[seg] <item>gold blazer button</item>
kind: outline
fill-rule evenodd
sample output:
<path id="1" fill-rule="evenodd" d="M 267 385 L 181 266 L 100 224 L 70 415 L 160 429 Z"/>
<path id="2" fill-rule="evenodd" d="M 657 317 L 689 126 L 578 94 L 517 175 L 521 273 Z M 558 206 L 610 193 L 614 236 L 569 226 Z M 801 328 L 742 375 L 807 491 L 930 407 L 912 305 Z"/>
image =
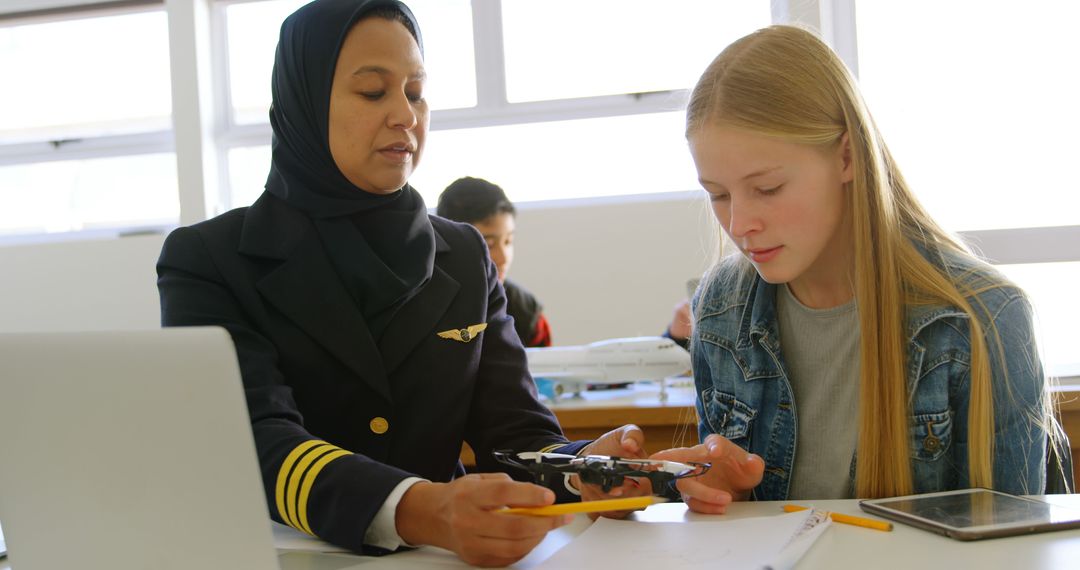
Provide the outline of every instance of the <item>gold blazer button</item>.
<path id="1" fill-rule="evenodd" d="M 376 416 L 369 423 L 369 427 L 373 433 L 381 435 L 388 431 L 389 425 L 388 421 L 385 418 Z"/>

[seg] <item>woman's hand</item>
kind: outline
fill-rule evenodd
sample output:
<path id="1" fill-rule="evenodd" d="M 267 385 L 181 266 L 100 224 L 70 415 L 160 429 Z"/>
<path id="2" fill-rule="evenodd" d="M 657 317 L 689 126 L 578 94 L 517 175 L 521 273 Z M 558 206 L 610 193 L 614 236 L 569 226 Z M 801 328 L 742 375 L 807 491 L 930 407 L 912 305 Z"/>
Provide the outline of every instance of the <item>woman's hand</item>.
<path id="1" fill-rule="evenodd" d="M 646 456 L 643 431 L 636 425 L 628 424 L 608 432 L 584 448 L 580 455 L 601 455 L 625 458 L 642 458 Z M 581 501 L 589 501 L 625 497 L 652 495 L 651 482 L 646 478 L 638 479 L 626 477 L 623 484 L 604 493 L 600 486 L 582 483 L 576 474 L 571 479 L 571 484 L 581 492 Z M 611 518 L 625 518 L 631 511 L 609 511 L 588 514 L 594 520 L 600 516 Z"/>
<path id="2" fill-rule="evenodd" d="M 761 457 L 747 452 L 724 437 L 711 433 L 703 443 L 693 447 L 670 449 L 656 453 L 650 458 L 682 462 L 712 463 L 712 467 L 703 476 L 683 478 L 677 481 L 676 485 L 688 507 L 695 512 L 715 514 L 723 513 L 733 500 L 747 500 L 749 492 L 761 482 L 764 471 L 764 462 Z"/>
<path id="3" fill-rule="evenodd" d="M 530 483 L 514 482 L 506 473 L 468 474 L 449 483 L 418 482 L 410 487 L 399 502 L 396 513 L 396 526 L 398 533 L 405 542 L 416 545 L 424 544 L 438 546 L 452 551 L 466 563 L 479 566 L 505 566 L 520 560 L 541 542 L 549 531 L 573 521 L 573 515 L 548 517 L 499 514 L 496 510 L 503 507 L 531 507 L 551 505 L 556 497 L 551 490 Z"/>

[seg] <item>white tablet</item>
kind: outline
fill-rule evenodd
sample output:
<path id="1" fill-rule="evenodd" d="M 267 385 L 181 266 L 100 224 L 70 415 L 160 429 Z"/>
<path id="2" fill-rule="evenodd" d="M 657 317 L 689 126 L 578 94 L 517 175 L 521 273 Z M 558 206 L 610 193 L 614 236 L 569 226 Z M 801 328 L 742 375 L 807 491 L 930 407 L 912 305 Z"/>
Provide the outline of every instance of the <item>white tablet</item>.
<path id="1" fill-rule="evenodd" d="M 960 540 L 973 540 L 1066 529 L 1080 528 L 1080 510 L 1056 505 L 1038 500 L 980 488 L 860 501 L 860 508 L 868 512 Z"/>

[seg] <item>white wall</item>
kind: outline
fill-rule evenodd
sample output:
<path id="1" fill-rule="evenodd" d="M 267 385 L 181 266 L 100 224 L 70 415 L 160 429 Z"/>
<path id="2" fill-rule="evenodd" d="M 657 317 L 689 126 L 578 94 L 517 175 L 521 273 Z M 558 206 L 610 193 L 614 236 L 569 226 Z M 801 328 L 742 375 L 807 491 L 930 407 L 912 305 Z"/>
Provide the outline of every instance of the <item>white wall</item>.
<path id="1" fill-rule="evenodd" d="M 159 306 L 156 289 L 154 268 L 163 240 L 162 235 L 141 235 L 113 239 L 0 247 L 0 332 L 145 329 L 159 327 Z"/>
<path id="2" fill-rule="evenodd" d="M 686 296 L 685 281 L 701 276 L 711 258 L 715 241 L 708 206 L 702 192 L 683 192 L 679 194 L 569 202 L 558 205 L 519 208 L 515 260 L 509 275 L 540 297 L 551 325 L 555 345 L 576 344 L 612 337 L 662 334 L 671 318 L 674 305 Z"/>
<path id="3" fill-rule="evenodd" d="M 660 334 L 670 318 L 673 306 L 685 295 L 685 280 L 701 275 L 711 251 L 707 204 L 698 193 L 683 193 L 668 195 L 566 202 L 553 205 L 523 206 L 518 214 L 517 257 L 510 275 L 537 294 L 546 307 L 556 344 L 575 344 L 609 337 Z M 154 267 L 164 237 L 159 235 L 143 235 L 113 239 L 0 247 L 0 332 L 37 331 L 147 329 L 159 326 L 159 310 Z"/>

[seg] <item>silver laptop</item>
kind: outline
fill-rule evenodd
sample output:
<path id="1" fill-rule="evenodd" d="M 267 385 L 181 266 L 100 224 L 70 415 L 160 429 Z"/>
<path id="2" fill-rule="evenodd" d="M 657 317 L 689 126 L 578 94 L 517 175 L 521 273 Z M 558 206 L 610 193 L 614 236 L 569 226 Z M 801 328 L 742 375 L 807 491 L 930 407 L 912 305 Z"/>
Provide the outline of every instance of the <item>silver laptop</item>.
<path id="1" fill-rule="evenodd" d="M 0 334 L 0 514 L 11 566 L 18 570 L 95 569 L 130 570 L 183 568 L 277 570 L 278 564 L 233 344 L 225 330 L 207 327 L 149 331 L 39 334 Z"/>

